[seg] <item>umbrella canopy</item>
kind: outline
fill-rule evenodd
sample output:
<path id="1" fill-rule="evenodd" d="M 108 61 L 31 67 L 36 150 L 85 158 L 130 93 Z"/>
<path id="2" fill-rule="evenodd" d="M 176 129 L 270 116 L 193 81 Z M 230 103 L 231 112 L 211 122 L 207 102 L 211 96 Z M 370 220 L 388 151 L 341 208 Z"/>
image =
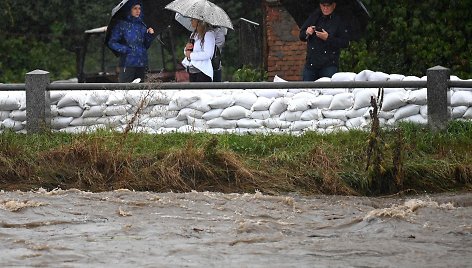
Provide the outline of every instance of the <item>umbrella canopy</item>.
<path id="1" fill-rule="evenodd" d="M 186 17 L 193 18 L 204 21 L 214 26 L 218 26 L 233 29 L 233 26 L 230 18 L 224 10 L 215 4 L 207 0 L 176 0 L 165 6 L 165 8 L 181 14 Z"/>
<path id="2" fill-rule="evenodd" d="M 367 9 L 361 0 L 336 0 L 336 13 L 340 14 L 347 22 L 351 33 L 350 40 L 357 40 L 361 38 L 365 32 L 370 18 L 370 15 Z M 280 0 L 285 9 L 290 13 L 300 28 L 312 12 L 320 12 L 318 1 L 310 0 Z"/>

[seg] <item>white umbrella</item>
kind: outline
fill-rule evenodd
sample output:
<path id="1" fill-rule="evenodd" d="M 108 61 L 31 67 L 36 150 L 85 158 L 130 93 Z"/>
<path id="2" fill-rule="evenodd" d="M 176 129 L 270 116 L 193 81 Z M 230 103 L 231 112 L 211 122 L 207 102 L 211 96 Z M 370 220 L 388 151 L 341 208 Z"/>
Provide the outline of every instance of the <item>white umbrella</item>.
<path id="1" fill-rule="evenodd" d="M 219 26 L 228 28 L 233 30 L 233 26 L 231 20 L 227 14 L 223 9 L 211 2 L 207 0 L 175 0 L 166 6 L 165 8 L 181 14 L 186 17 L 194 18 L 200 20 L 204 21 L 214 26 Z"/>

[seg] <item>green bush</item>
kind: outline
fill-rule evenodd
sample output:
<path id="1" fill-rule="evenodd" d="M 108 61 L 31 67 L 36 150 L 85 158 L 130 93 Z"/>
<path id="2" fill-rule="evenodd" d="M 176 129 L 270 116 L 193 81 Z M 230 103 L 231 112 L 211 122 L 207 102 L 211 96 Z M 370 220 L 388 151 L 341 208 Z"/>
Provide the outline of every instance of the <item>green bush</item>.
<path id="1" fill-rule="evenodd" d="M 233 76 L 233 81 L 238 82 L 256 82 L 267 81 L 268 75 L 266 71 L 259 69 L 252 68 L 251 66 L 243 66 L 243 67 L 235 71 L 234 75 Z"/>

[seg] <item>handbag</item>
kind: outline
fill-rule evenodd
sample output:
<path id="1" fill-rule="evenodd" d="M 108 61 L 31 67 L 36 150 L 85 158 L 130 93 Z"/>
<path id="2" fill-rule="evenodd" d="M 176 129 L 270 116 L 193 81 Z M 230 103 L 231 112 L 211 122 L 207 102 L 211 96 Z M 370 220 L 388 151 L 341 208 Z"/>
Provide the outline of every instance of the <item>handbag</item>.
<path id="1" fill-rule="evenodd" d="M 214 53 L 211 59 L 211 63 L 212 63 L 213 70 L 219 70 L 221 63 L 221 53 L 219 48 L 215 45 Z"/>

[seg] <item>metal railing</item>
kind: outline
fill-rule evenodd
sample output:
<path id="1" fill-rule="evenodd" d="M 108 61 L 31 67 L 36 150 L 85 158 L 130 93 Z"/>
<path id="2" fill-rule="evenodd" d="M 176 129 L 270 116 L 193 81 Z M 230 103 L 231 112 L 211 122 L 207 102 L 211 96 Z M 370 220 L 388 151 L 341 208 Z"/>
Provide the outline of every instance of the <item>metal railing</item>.
<path id="1" fill-rule="evenodd" d="M 325 89 L 336 88 L 427 88 L 428 122 L 431 129 L 443 129 L 446 125 L 450 118 L 447 108 L 448 104 L 447 91 L 452 87 L 472 88 L 472 81 L 450 81 L 450 69 L 439 66 L 427 69 L 427 81 L 358 81 L 336 82 L 224 82 L 202 83 L 154 83 L 144 84 L 122 83 L 49 83 L 49 72 L 39 70 L 33 71 L 26 74 L 26 84 L 0 84 L 0 91 L 26 91 L 26 106 L 27 122 L 26 127 L 27 133 L 37 133 L 49 128 L 50 124 L 48 117 L 50 113 L 49 91 L 58 90 L 139 90 L 148 89 L 171 90 L 191 90 L 206 89 L 213 90 L 236 89 L 291 89 L 295 88 L 312 89 L 321 88 Z"/>

